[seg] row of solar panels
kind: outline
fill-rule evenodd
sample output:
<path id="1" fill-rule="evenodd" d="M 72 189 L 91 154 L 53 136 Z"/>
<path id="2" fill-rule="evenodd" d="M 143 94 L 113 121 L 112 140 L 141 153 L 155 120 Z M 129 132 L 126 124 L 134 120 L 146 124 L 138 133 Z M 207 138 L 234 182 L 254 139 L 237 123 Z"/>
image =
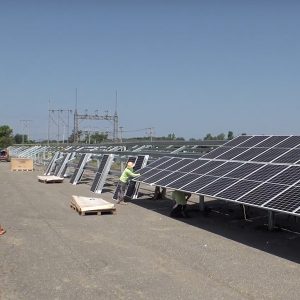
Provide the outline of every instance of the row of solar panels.
<path id="1" fill-rule="evenodd" d="M 203 157 L 211 159 L 237 160 L 244 161 L 266 162 L 283 163 L 299 163 L 300 159 L 300 136 L 240 136 L 235 139 L 214 150 L 203 156 Z"/>
<path id="2" fill-rule="evenodd" d="M 212 197 L 286 213 L 296 215 L 300 215 L 300 165 L 297 164 L 300 160 L 300 136 L 240 136 L 199 159 L 188 159 L 163 157 L 144 168 L 140 170 L 141 176 L 135 179 L 136 181 L 159 186 Z M 270 160 L 256 160 L 242 161 L 236 157 L 231 158 L 227 160 L 224 158 L 225 154 L 233 150 L 242 148 L 249 152 L 256 153 L 259 145 L 263 145 L 262 150 L 267 145 L 272 146 L 269 150 L 281 149 L 285 151 L 278 154 Z M 278 162 L 285 153 L 293 153 L 293 159 L 287 162 Z M 240 147 L 240 145 L 246 146 L 248 147 Z"/>

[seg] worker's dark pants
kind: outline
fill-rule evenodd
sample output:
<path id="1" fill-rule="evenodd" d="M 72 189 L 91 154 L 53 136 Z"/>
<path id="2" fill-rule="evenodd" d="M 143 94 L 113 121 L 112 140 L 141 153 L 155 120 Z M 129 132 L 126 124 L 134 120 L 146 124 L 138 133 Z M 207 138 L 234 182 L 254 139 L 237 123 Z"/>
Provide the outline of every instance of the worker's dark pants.
<path id="1" fill-rule="evenodd" d="M 120 186 L 119 190 L 117 200 L 118 198 L 118 202 L 120 202 L 124 201 L 124 196 L 126 191 L 127 185 L 128 184 L 121 181 L 119 181 L 119 188 Z"/>
<path id="2" fill-rule="evenodd" d="M 178 204 L 174 206 L 171 211 L 170 216 L 173 217 L 182 217 L 183 206 L 184 205 Z"/>

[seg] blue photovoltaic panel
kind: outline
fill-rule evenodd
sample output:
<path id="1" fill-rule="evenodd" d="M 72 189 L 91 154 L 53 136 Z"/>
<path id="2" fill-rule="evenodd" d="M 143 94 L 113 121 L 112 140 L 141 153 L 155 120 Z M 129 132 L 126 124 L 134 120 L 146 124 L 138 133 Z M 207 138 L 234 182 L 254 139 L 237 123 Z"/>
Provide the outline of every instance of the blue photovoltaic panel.
<path id="1" fill-rule="evenodd" d="M 237 182 L 237 179 L 229 178 L 223 177 L 225 178 L 220 178 L 206 186 L 198 190 L 197 191 L 198 194 L 214 196 L 214 195 L 228 187 L 233 184 Z"/>
<path id="2" fill-rule="evenodd" d="M 264 141 L 259 144 L 259 147 L 265 147 L 269 148 L 273 147 L 283 141 L 289 137 L 287 136 L 271 136 L 271 137 Z"/>
<path id="3" fill-rule="evenodd" d="M 179 189 L 195 180 L 199 178 L 199 175 L 190 173 L 186 174 L 182 177 L 172 182 L 165 186 L 174 189 Z"/>
<path id="4" fill-rule="evenodd" d="M 297 211 L 300 207 L 300 188 L 298 187 L 292 187 L 276 197 L 272 200 L 263 206 L 265 207 L 282 211 L 290 212 Z"/>
<path id="5" fill-rule="evenodd" d="M 234 139 L 230 141 L 225 144 L 224 145 L 224 146 L 229 147 L 234 147 L 244 142 L 252 137 L 252 136 L 241 135 Z"/>
<path id="6" fill-rule="evenodd" d="M 191 163 L 180 169 L 180 172 L 194 172 L 192 171 L 203 165 L 208 163 L 211 160 L 204 160 L 199 159 L 195 160 Z"/>
<path id="7" fill-rule="evenodd" d="M 145 179 L 150 178 L 155 175 L 159 172 L 161 171 L 157 169 L 155 169 L 147 168 L 147 172 L 143 173 L 145 174 L 142 173 L 144 169 L 142 169 L 139 171 L 141 174 L 141 176 L 137 177 L 134 178 L 135 181 L 143 182 Z"/>
<path id="8" fill-rule="evenodd" d="M 232 159 L 237 156 L 248 150 L 248 148 L 236 147 L 237 148 L 233 148 L 227 152 L 219 156 L 218 155 L 218 159 L 221 159 L 228 160 Z"/>
<path id="9" fill-rule="evenodd" d="M 226 162 L 222 161 L 214 161 L 212 160 L 196 169 L 192 171 L 192 173 L 199 174 L 204 174 L 214 169 L 219 166 L 224 164 Z"/>
<path id="10" fill-rule="evenodd" d="M 227 162 L 207 173 L 208 175 L 217 176 L 223 176 L 233 170 L 242 165 L 242 163 L 238 162 Z"/>
<path id="11" fill-rule="evenodd" d="M 180 159 L 180 161 L 179 161 L 173 165 L 166 168 L 166 170 L 177 171 L 184 167 L 185 166 L 193 162 L 195 160 L 191 159 Z"/>
<path id="12" fill-rule="evenodd" d="M 151 170 L 153 170 L 153 169 L 147 166 L 137 171 L 137 173 L 141 174 L 141 175 L 146 173 Z"/>
<path id="13" fill-rule="evenodd" d="M 294 149 L 293 149 L 287 152 L 278 158 L 274 161 L 272 162 L 277 163 L 289 163 L 291 164 L 296 163 L 300 161 L 300 149 L 298 148 Z"/>
<path id="14" fill-rule="evenodd" d="M 162 157 L 158 159 L 153 162 L 151 162 L 148 166 L 148 167 L 153 168 L 154 168 L 171 159 L 170 157 Z"/>
<path id="15" fill-rule="evenodd" d="M 235 201 L 239 203 L 295 214 L 300 214 L 300 136 L 240 136 L 196 160 L 175 157 L 171 158 L 165 157 L 153 166 L 149 166 L 144 173 L 145 168 L 141 170 L 142 175 L 135 180 L 147 183 L 170 188 L 226 200 Z"/>
<path id="16" fill-rule="evenodd" d="M 211 159 L 216 158 L 221 155 L 225 153 L 231 149 L 230 147 L 220 146 L 222 147 L 219 147 L 202 156 L 203 158 L 207 158 Z"/>
<path id="17" fill-rule="evenodd" d="M 170 167 L 182 159 L 174 157 L 172 158 L 171 158 L 167 161 L 163 163 L 156 167 L 159 169 L 163 170 L 169 167 Z"/>
<path id="18" fill-rule="evenodd" d="M 261 183 L 257 182 L 244 180 L 240 180 L 242 181 L 239 181 L 235 184 L 229 187 L 223 191 L 215 195 L 219 198 L 223 198 L 231 200 L 236 200 L 246 193 L 250 191 L 259 185 Z"/>
<path id="19" fill-rule="evenodd" d="M 274 160 L 287 151 L 285 150 L 287 149 L 277 148 L 271 148 L 262 154 L 258 156 L 257 157 L 252 159 L 252 161 L 259 162 L 270 162 Z"/>
<path id="20" fill-rule="evenodd" d="M 194 193 L 202 187 L 203 187 L 208 184 L 217 179 L 213 176 L 203 176 L 201 177 L 200 177 L 194 181 L 182 187 L 181 189 L 188 192 Z"/>
<path id="21" fill-rule="evenodd" d="M 248 180 L 263 181 L 261 182 L 265 181 L 269 180 L 269 179 L 277 174 L 287 168 L 287 166 L 283 165 L 276 165 L 268 164 L 270 165 L 265 165 L 261 168 L 255 172 L 245 178 Z"/>
<path id="22" fill-rule="evenodd" d="M 154 184 L 156 181 L 160 180 L 165 177 L 172 173 L 171 171 L 161 170 L 157 170 L 156 174 L 150 177 L 144 179 L 143 182 L 150 184 Z"/>
<path id="23" fill-rule="evenodd" d="M 238 199 L 238 201 L 246 204 L 250 204 L 260 206 L 280 193 L 286 189 L 287 189 L 287 187 L 283 185 L 265 183 L 263 184 L 244 196 Z"/>
<path id="24" fill-rule="evenodd" d="M 180 178 L 186 174 L 184 173 L 178 172 L 174 172 L 161 179 L 155 182 L 156 185 L 162 186 L 166 187 L 165 186 L 179 178 Z"/>
<path id="25" fill-rule="evenodd" d="M 234 156 L 234 160 L 248 161 L 263 153 L 263 152 L 268 150 L 268 148 L 250 148 L 243 153 L 235 157 Z"/>
<path id="26" fill-rule="evenodd" d="M 239 145 L 239 147 L 254 147 L 254 146 L 256 147 L 263 141 L 269 138 L 271 136 L 252 136 L 252 137 Z"/>
<path id="27" fill-rule="evenodd" d="M 276 147 L 285 148 L 289 148 L 287 149 L 293 148 L 300 145 L 300 136 L 290 136 L 289 138 L 280 143 L 276 145 Z"/>
<path id="28" fill-rule="evenodd" d="M 276 176 L 270 180 L 270 182 L 275 183 L 281 184 L 292 185 L 300 180 L 300 166 L 291 166 L 285 170 L 281 173 Z"/>
<path id="29" fill-rule="evenodd" d="M 262 164 L 252 163 L 246 163 L 236 169 L 226 174 L 226 177 L 241 179 L 250 174 L 254 172 L 263 166 Z"/>

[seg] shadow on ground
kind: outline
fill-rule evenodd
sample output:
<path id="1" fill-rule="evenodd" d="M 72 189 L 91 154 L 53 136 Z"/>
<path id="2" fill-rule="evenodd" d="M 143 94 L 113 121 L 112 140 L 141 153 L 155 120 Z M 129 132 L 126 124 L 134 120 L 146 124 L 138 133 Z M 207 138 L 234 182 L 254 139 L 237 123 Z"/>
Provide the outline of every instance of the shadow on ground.
<path id="1" fill-rule="evenodd" d="M 268 231 L 268 218 L 267 211 L 250 207 L 245 210 L 243 206 L 219 200 L 206 201 L 206 211 L 202 213 L 199 209 L 198 203 L 189 202 L 188 207 L 188 212 L 191 218 L 185 219 L 176 219 L 179 221 L 202 229 L 246 245 L 300 264 L 300 227 L 299 220 L 295 217 L 284 214 L 276 214 L 276 225 L 273 231 Z M 170 210 L 175 203 L 169 199 L 159 200 L 154 200 L 145 194 L 140 197 L 129 202 L 147 209 L 169 217 Z"/>

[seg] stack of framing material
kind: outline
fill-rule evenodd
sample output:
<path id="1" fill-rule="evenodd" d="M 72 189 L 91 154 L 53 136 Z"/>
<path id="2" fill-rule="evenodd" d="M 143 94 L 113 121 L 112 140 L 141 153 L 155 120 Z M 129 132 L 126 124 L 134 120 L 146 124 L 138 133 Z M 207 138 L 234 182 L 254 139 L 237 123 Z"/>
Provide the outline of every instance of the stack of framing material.
<path id="1" fill-rule="evenodd" d="M 47 175 L 43 176 L 37 176 L 39 182 L 50 183 L 62 183 L 64 179 L 65 178 L 57 177 L 59 176 L 50 175 Z"/>
<path id="2" fill-rule="evenodd" d="M 11 171 L 33 171 L 33 159 L 19 158 L 11 158 Z"/>
<path id="3" fill-rule="evenodd" d="M 96 198 L 77 196 L 73 195 L 72 198 L 70 205 L 73 209 L 77 211 L 80 215 L 93 214 L 103 214 L 108 213 L 112 214 L 116 211 L 115 205 L 102 199 L 103 198 Z"/>

